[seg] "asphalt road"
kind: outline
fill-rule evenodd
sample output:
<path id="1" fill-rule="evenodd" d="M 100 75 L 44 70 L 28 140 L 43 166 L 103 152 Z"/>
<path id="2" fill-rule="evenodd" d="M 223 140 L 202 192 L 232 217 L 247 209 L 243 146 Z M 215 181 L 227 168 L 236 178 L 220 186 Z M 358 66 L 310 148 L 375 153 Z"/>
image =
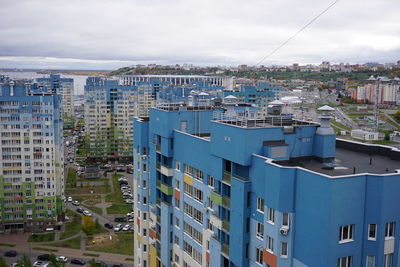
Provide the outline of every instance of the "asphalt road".
<path id="1" fill-rule="evenodd" d="M 37 256 L 41 255 L 42 254 L 46 254 L 49 252 L 30 250 L 27 254 L 30 258 L 33 264 L 37 260 Z M 17 257 L 4 257 L 4 258 L 9 267 L 10 266 L 14 263 L 20 258 L 21 258 L 24 253 L 20 252 L 21 253 L 18 253 Z M 4 256 L 5 251 L 14 250 L 16 249 L 12 248 L 0 247 L 0 255 Z M 65 266 L 81 266 L 83 265 L 79 265 L 71 264 L 70 261 L 74 257 L 68 257 L 68 262 Z M 119 264 L 119 262 L 105 261 L 104 262 L 109 266 L 111 266 L 115 264 Z M 82 259 L 87 262 L 93 258 L 89 257 L 79 257 L 79 259 Z M 133 264 L 129 264 L 129 265 L 125 263 L 124 266 L 133 266 Z M 54 254 L 57 256 L 63 256 L 63 255 L 56 253 Z M 89 266 L 89 264 L 85 264 L 84 266 Z M 33 243 L 31 246 L 35 246 Z M 126 256 L 127 258 L 130 256 Z M 122 261 L 125 259 L 121 259 Z"/>

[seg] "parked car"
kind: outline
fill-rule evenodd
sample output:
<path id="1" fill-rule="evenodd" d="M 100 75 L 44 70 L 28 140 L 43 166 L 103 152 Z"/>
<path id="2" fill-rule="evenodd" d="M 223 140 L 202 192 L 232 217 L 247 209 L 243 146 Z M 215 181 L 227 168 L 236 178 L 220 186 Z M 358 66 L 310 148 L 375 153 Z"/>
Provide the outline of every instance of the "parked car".
<path id="1" fill-rule="evenodd" d="M 40 261 L 35 261 L 33 265 L 33 267 L 46 267 L 50 264 L 48 263 L 47 263 Z"/>
<path id="2" fill-rule="evenodd" d="M 62 262 L 67 262 L 68 260 L 68 258 L 64 256 L 57 256 L 56 259 L 57 261 Z"/>
<path id="3" fill-rule="evenodd" d="M 75 199 L 72 203 L 73 205 L 78 206 L 80 205 L 80 202 L 76 200 Z"/>
<path id="4" fill-rule="evenodd" d="M 130 212 L 125 215 L 128 217 L 134 217 L 134 212 Z"/>
<path id="5" fill-rule="evenodd" d="M 122 229 L 124 231 L 129 231 L 131 229 L 131 225 L 130 224 L 126 224 Z"/>
<path id="6" fill-rule="evenodd" d="M 50 257 L 50 254 L 42 254 L 38 256 L 37 259 L 37 260 L 42 261 L 49 261 Z"/>
<path id="7" fill-rule="evenodd" d="M 128 222 L 134 222 L 134 218 L 133 217 L 129 217 L 128 220 Z"/>
<path id="8" fill-rule="evenodd" d="M 105 223 L 104 226 L 105 228 L 109 229 L 113 229 L 113 225 L 109 223 Z"/>
<path id="9" fill-rule="evenodd" d="M 126 190 L 131 188 L 127 186 L 121 186 L 121 190 Z M 72 201 L 72 200 L 71 199 L 71 201 Z"/>
<path id="10" fill-rule="evenodd" d="M 108 267 L 108 266 L 105 262 L 101 261 L 97 261 L 95 265 L 97 267 Z"/>
<path id="11" fill-rule="evenodd" d="M 83 213 L 83 215 L 88 216 L 92 216 L 92 215 L 88 210 L 84 210 Z"/>
<path id="12" fill-rule="evenodd" d="M 18 255 L 17 251 L 11 250 L 6 252 L 5 252 L 4 256 L 7 257 L 16 257 Z"/>
<path id="13" fill-rule="evenodd" d="M 70 261 L 72 264 L 82 265 L 84 265 L 87 263 L 83 260 L 81 259 L 77 259 L 75 258 Z"/>
<path id="14" fill-rule="evenodd" d="M 71 196 L 70 195 L 67 199 L 68 202 L 72 202 L 73 200 Z"/>
<path id="15" fill-rule="evenodd" d="M 125 203 L 128 204 L 133 204 L 133 199 L 125 199 Z"/>
<path id="16" fill-rule="evenodd" d="M 123 177 L 118 178 L 118 182 L 122 181 L 123 180 L 128 180 L 126 178 L 122 176 Z"/>
<path id="17" fill-rule="evenodd" d="M 77 208 L 76 211 L 80 213 L 83 213 L 85 210 L 82 208 Z"/>
<path id="18" fill-rule="evenodd" d="M 114 231 L 118 232 L 122 230 L 123 228 L 122 224 L 118 224 L 114 227 Z"/>
<path id="19" fill-rule="evenodd" d="M 124 265 L 122 264 L 114 264 L 110 267 L 124 267 Z"/>

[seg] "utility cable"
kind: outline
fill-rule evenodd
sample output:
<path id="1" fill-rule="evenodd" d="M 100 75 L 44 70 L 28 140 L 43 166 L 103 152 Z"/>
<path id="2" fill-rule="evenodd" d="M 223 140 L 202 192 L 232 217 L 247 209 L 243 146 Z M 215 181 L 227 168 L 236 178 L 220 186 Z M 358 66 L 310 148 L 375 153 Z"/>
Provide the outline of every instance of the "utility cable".
<path id="1" fill-rule="evenodd" d="M 263 62 L 263 61 L 271 56 L 284 46 L 290 41 L 295 38 L 295 37 L 309 26 L 316 20 L 334 6 L 340 0 L 336 0 L 326 8 L 311 20 L 294 34 L 268 54 L 264 56 L 261 60 L 256 63 L 255 66 L 256 66 Z"/>

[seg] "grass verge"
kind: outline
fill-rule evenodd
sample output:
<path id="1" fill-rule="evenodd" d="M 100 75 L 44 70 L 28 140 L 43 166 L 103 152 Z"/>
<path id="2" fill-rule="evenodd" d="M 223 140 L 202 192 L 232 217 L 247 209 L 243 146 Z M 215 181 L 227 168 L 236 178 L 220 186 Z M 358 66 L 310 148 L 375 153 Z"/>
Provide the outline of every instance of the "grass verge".
<path id="1" fill-rule="evenodd" d="M 124 204 L 112 204 L 112 206 L 106 208 L 107 214 L 125 214 L 132 211 L 132 205 Z"/>
<path id="2" fill-rule="evenodd" d="M 98 254 L 88 253 L 84 253 L 81 255 L 92 257 L 98 257 L 101 255 Z"/>
<path id="3" fill-rule="evenodd" d="M 39 247 L 35 247 L 31 249 L 39 251 L 54 252 L 58 252 L 58 250 L 56 249 L 52 249 Z"/>
<path id="4" fill-rule="evenodd" d="M 48 233 L 46 234 L 33 234 L 29 236 L 28 241 L 29 242 L 47 242 L 54 241 L 55 237 L 55 233 Z"/>
<path id="5" fill-rule="evenodd" d="M 71 219 L 72 217 L 72 221 L 67 223 L 65 227 L 65 230 L 62 234 L 61 232 L 60 238 L 61 240 L 64 239 L 68 238 L 77 234 L 81 231 L 82 221 L 82 216 L 70 210 L 67 210 L 67 214 Z"/>
<path id="6" fill-rule="evenodd" d="M 106 198 L 106 202 L 115 203 L 124 203 L 124 198 L 123 200 L 121 192 L 120 190 L 120 186 L 118 182 L 118 178 L 123 176 L 124 175 L 117 174 L 113 174 L 112 177 L 112 183 L 114 190 L 114 192 L 107 195 Z"/>
<path id="7" fill-rule="evenodd" d="M 81 237 L 79 236 L 77 237 L 72 239 L 59 242 L 50 244 L 46 244 L 49 246 L 52 246 L 66 248 L 76 249 L 80 249 L 81 241 Z"/>
<path id="8" fill-rule="evenodd" d="M 134 254 L 134 241 L 133 243 L 134 234 L 132 233 L 119 233 L 115 236 L 117 236 L 116 240 L 111 244 L 106 245 L 102 246 L 101 245 L 97 245 L 93 247 L 88 247 L 85 249 L 92 251 L 105 252 L 133 256 Z"/>
<path id="9" fill-rule="evenodd" d="M 77 176 L 76 169 L 72 168 L 69 168 L 67 173 L 67 177 L 66 186 L 68 188 L 75 188 L 76 186 Z"/>
<path id="10" fill-rule="evenodd" d="M 7 247 L 15 247 L 16 245 L 15 244 L 1 243 L 0 242 L 0 246 Z"/>

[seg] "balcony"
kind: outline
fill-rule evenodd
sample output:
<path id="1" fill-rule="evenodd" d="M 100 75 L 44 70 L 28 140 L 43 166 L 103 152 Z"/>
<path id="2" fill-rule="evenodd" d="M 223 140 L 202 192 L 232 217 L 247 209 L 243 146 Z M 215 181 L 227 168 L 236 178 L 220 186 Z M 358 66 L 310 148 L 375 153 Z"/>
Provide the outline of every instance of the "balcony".
<path id="1" fill-rule="evenodd" d="M 222 196 L 216 192 L 212 191 L 210 194 L 210 197 L 211 201 L 212 201 L 217 204 L 220 205 L 222 205 Z"/>
<path id="2" fill-rule="evenodd" d="M 221 249 L 222 253 L 224 253 L 229 259 L 229 244 L 225 243 L 223 243 L 221 247 Z"/>
<path id="3" fill-rule="evenodd" d="M 230 208 L 230 197 L 226 196 L 223 196 L 222 199 L 222 205 L 228 208 Z"/>
<path id="4" fill-rule="evenodd" d="M 226 232 L 230 232 L 230 222 L 226 220 L 223 220 L 222 223 L 222 229 L 226 231 Z"/>
<path id="5" fill-rule="evenodd" d="M 168 177 L 173 176 L 173 169 L 168 167 L 169 166 L 161 165 L 160 172 L 164 175 Z"/>
<path id="6" fill-rule="evenodd" d="M 160 153 L 161 151 L 161 144 L 156 144 L 156 151 Z"/>
<path id="7" fill-rule="evenodd" d="M 216 213 L 212 213 L 210 217 L 210 223 L 219 229 L 223 228 L 222 227 L 222 222 L 221 220 Z"/>
<path id="8" fill-rule="evenodd" d="M 223 178 L 223 182 L 224 182 L 230 185 L 231 183 L 231 173 L 226 171 L 224 171 Z"/>
<path id="9" fill-rule="evenodd" d="M 160 191 L 167 195 L 172 195 L 173 193 L 173 188 L 170 186 L 165 184 L 161 184 L 160 190 L 162 190 Z"/>

